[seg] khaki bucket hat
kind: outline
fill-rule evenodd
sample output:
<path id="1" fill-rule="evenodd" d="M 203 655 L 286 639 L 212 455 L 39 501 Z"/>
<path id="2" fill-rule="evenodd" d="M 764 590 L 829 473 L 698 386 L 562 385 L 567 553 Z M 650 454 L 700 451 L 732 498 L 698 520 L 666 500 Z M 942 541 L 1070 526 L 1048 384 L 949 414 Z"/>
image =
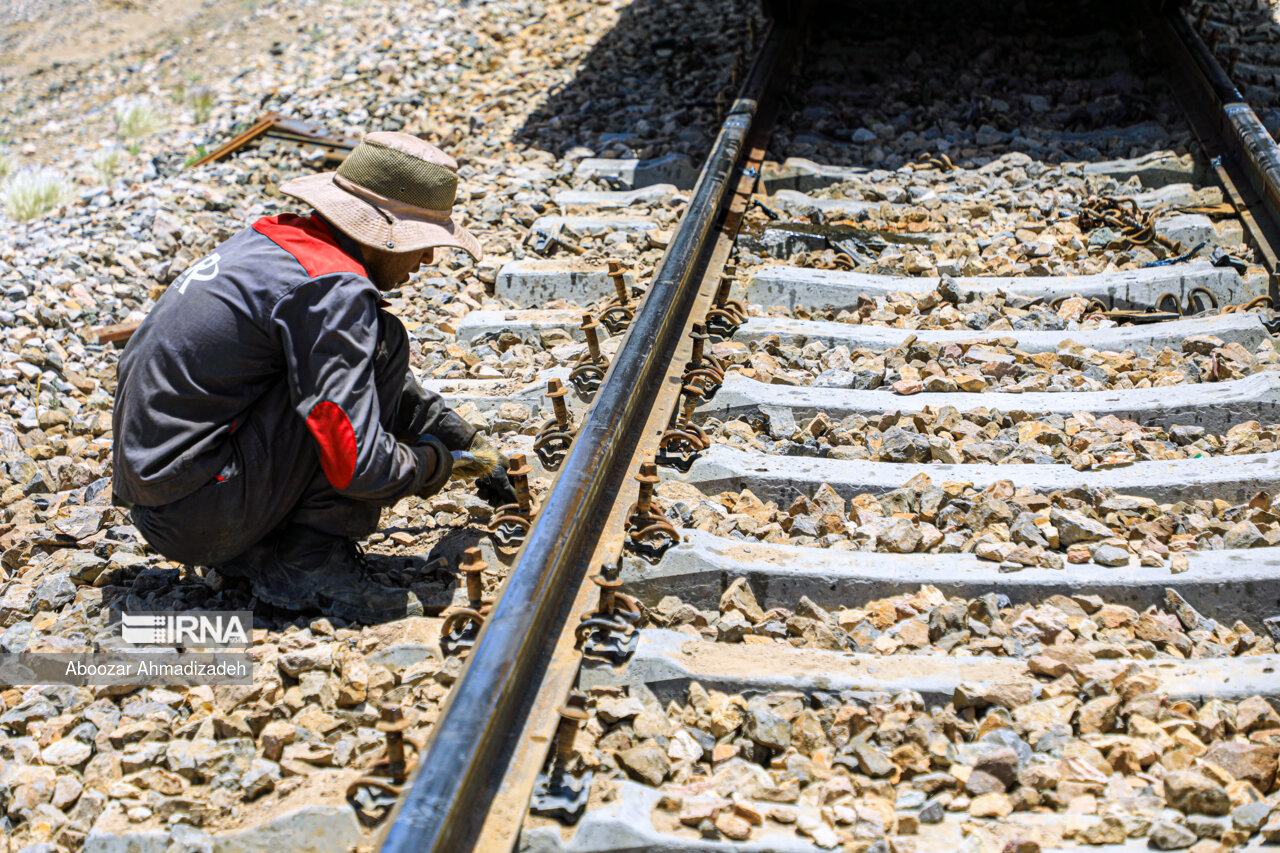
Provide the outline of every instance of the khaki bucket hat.
<path id="1" fill-rule="evenodd" d="M 482 253 L 479 241 L 451 219 L 458 181 L 456 161 L 440 149 L 412 135 L 398 132 L 374 132 L 367 134 L 336 170 L 290 180 L 281 186 L 281 192 L 304 201 L 322 214 L 331 224 L 358 243 L 390 252 L 408 252 L 437 247 L 457 247 L 479 260 Z"/>

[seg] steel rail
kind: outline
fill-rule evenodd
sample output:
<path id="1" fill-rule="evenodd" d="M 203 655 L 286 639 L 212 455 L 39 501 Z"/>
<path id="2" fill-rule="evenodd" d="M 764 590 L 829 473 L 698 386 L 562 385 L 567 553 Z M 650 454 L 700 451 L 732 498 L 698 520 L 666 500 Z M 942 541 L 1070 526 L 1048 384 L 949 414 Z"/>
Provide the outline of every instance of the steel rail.
<path id="1" fill-rule="evenodd" d="M 522 721 L 563 626 L 563 620 L 584 577 L 593 541 L 601 526 L 601 509 L 607 507 L 622 479 L 656 384 L 661 380 L 692 301 L 713 229 L 724 207 L 734 169 L 781 50 L 783 32 L 776 27 L 771 30 L 722 126 L 676 233 L 553 486 L 436 725 L 409 788 L 394 810 L 381 850 L 385 853 L 452 853 L 472 849 L 492 798 L 502 781 Z"/>
<path id="2" fill-rule="evenodd" d="M 1274 225 L 1280 226 L 1280 149 L 1254 111 L 1247 103 L 1195 29 L 1188 22 L 1182 9 L 1176 6 L 1167 10 L 1165 18 L 1198 67 L 1220 110 L 1221 135 L 1240 165 L 1248 181 L 1260 198 Z"/>

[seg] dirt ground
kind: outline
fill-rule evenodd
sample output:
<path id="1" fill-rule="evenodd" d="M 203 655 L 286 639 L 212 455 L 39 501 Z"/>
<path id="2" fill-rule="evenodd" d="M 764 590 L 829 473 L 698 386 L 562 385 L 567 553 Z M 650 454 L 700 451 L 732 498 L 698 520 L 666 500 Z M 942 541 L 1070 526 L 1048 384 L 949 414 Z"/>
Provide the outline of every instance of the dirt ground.
<path id="1" fill-rule="evenodd" d="M 253 6 L 252 0 L 221 3 L 216 0 L 0 0 L 0 76 L 27 74 L 58 64 L 77 64 L 101 59 L 114 51 L 165 40 L 195 25 L 200 27 L 237 16 Z"/>

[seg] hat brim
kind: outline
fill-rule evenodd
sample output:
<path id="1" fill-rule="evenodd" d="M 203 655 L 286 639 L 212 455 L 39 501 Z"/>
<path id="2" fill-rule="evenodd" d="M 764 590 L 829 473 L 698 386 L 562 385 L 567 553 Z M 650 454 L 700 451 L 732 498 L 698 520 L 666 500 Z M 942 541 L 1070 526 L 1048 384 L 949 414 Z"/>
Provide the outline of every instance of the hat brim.
<path id="1" fill-rule="evenodd" d="M 382 213 L 370 203 L 336 185 L 333 180 L 334 172 L 323 172 L 290 180 L 280 187 L 281 193 L 302 200 L 317 210 L 335 227 L 360 244 L 385 251 L 408 252 L 440 247 L 460 248 L 477 261 L 483 256 L 479 241 L 450 217 L 420 216 L 399 210 Z"/>

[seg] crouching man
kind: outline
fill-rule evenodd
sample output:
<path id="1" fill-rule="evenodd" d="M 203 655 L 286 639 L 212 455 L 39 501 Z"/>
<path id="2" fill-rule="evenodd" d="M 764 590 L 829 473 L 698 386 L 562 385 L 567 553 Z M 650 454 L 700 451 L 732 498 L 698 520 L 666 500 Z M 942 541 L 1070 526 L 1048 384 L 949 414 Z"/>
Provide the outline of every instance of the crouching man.
<path id="1" fill-rule="evenodd" d="M 259 219 L 191 266 L 164 293 L 121 355 L 114 413 L 113 494 L 151 545 L 167 558 L 247 578 L 259 599 L 292 610 L 315 609 L 350 621 L 372 622 L 422 613 L 410 591 L 378 585 L 368 577 L 357 541 L 376 530 L 381 510 L 408 495 L 432 496 L 451 479 L 475 479 L 480 495 L 494 502 L 515 502 L 502 455 L 434 393 L 422 389 L 409 370 L 409 339 L 402 323 L 382 308 L 379 292 L 399 287 L 440 247 L 455 247 L 479 258 L 479 242 L 450 218 L 458 177 L 454 159 L 408 133 L 369 133 L 337 170 L 289 181 L 280 190 L 311 205 L 310 216 L 282 215 Z"/>

